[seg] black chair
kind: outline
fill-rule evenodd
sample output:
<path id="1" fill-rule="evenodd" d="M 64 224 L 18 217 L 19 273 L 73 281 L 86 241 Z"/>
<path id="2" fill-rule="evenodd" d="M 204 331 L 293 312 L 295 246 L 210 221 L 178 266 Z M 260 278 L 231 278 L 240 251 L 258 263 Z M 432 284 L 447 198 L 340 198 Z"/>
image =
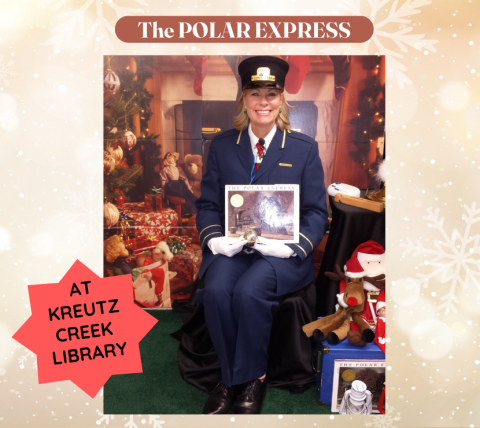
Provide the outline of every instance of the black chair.
<path id="1" fill-rule="evenodd" d="M 289 295 L 281 302 L 273 320 L 272 329 L 268 352 L 269 356 L 267 372 L 267 386 L 286 389 L 294 393 L 300 393 L 315 385 L 315 380 L 312 363 L 312 342 L 301 330 L 302 326 L 314 320 L 315 312 L 315 284 L 311 283 L 302 289 Z M 180 341 L 178 356 L 178 362 L 181 375 L 184 380 L 203 391 L 210 393 L 221 379 L 221 371 L 219 362 L 213 347 L 204 316 L 204 306 L 197 301 L 195 290 L 188 301 L 175 301 L 172 308 L 181 313 L 184 324 L 181 329 L 171 335 Z M 203 281 L 197 280 L 196 289 L 203 288 Z"/>

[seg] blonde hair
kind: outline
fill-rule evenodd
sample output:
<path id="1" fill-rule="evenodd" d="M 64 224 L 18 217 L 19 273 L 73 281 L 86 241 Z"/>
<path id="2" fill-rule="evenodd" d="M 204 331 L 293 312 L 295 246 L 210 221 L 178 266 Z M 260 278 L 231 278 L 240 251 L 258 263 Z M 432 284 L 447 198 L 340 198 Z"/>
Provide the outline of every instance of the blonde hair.
<path id="1" fill-rule="evenodd" d="M 248 115 L 244 113 L 244 97 L 248 89 L 244 89 L 241 95 L 237 101 L 237 108 L 239 113 L 233 118 L 233 122 L 234 126 L 238 131 L 246 130 L 250 122 Z M 285 91 L 283 94 L 280 110 L 282 111 L 280 112 L 276 119 L 276 126 L 282 131 L 286 130 L 290 130 L 291 126 L 289 120 L 289 112 L 288 107 L 294 107 L 287 103 L 285 96 Z"/>

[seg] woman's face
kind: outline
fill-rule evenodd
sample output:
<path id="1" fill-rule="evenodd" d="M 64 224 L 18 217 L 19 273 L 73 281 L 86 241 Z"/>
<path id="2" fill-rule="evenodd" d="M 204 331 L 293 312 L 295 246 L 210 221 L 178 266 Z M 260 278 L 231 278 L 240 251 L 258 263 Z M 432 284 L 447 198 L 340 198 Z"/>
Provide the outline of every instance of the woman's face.
<path id="1" fill-rule="evenodd" d="M 259 88 L 257 89 L 248 89 L 244 97 L 244 102 L 248 117 L 249 117 L 253 127 L 257 126 L 266 127 L 268 124 L 273 126 L 278 115 L 283 95 L 279 89 L 263 88 Z"/>

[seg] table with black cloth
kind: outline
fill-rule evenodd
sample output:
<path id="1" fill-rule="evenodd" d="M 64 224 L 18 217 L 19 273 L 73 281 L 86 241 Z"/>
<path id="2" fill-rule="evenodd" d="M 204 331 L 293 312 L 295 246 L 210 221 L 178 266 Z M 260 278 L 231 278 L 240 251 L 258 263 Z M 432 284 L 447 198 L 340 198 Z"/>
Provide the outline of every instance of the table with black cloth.
<path id="1" fill-rule="evenodd" d="M 343 273 L 345 262 L 349 260 L 358 245 L 369 240 L 375 241 L 385 247 L 385 209 L 381 214 L 372 211 L 335 202 L 334 197 L 329 196 L 332 213 L 332 219 L 329 236 L 321 266 L 316 280 L 317 296 L 316 316 L 326 316 L 335 312 L 335 307 L 339 290 L 339 282 L 330 280 L 324 272 L 336 272 L 335 266 L 338 264 Z M 361 189 L 361 197 L 365 196 L 365 190 Z"/>
<path id="2" fill-rule="evenodd" d="M 268 352 L 269 358 L 266 376 L 267 386 L 286 389 L 293 393 L 300 393 L 315 385 L 315 379 L 312 367 L 312 343 L 301 330 L 302 326 L 314 320 L 315 306 L 315 286 L 313 282 L 302 289 L 287 296 L 280 304 L 274 316 Z M 222 378 L 220 364 L 212 343 L 205 320 L 203 305 L 197 301 L 195 289 L 189 301 L 174 301 L 172 309 L 180 312 L 184 323 L 181 329 L 171 335 L 180 341 L 178 356 L 178 362 L 181 376 L 188 383 L 206 392 L 210 393 Z M 203 287 L 203 281 L 196 279 L 196 289 Z"/>

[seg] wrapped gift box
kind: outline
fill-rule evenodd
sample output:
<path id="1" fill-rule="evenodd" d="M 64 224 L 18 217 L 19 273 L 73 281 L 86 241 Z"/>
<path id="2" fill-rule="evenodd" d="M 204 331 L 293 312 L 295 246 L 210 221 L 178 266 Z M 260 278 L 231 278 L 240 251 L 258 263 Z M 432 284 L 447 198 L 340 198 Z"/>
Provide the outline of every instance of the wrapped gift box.
<path id="1" fill-rule="evenodd" d="M 172 208 L 163 208 L 158 212 L 145 212 L 145 205 L 144 201 L 139 203 L 124 203 L 122 206 L 122 210 L 130 217 L 134 219 L 135 223 L 135 237 L 139 237 L 145 235 L 153 235 L 160 240 L 165 240 L 165 238 L 173 233 L 172 229 L 178 227 L 178 215 Z"/>
<path id="2" fill-rule="evenodd" d="M 202 258 L 200 249 L 190 247 L 186 247 L 186 248 L 176 255 L 174 257 L 170 263 L 169 266 L 170 271 L 177 272 L 178 277 L 179 277 L 192 282 L 197 278 Z"/>
<path id="3" fill-rule="evenodd" d="M 124 242 L 127 249 L 134 254 L 139 254 L 152 249 L 161 241 L 153 236 L 145 235 L 133 239 L 125 240 Z"/>
<path id="4" fill-rule="evenodd" d="M 162 194 L 160 193 L 154 193 L 150 194 L 144 194 L 145 208 L 145 212 L 155 212 L 153 213 L 161 212 L 163 205 Z"/>
<path id="5" fill-rule="evenodd" d="M 362 376 L 366 376 L 371 375 L 372 383 L 375 378 L 375 386 L 371 385 L 366 385 L 372 389 L 374 412 L 379 398 L 385 377 L 385 355 L 382 351 L 374 342 L 370 343 L 363 347 L 352 344 L 346 339 L 336 345 L 331 345 L 326 340 L 321 344 L 317 345 L 316 366 L 316 371 L 317 385 L 320 391 L 320 401 L 328 405 L 332 405 L 332 411 L 337 411 L 345 390 L 350 388 L 351 382 L 356 379 L 363 380 Z M 347 370 L 350 370 L 346 375 L 342 374 Z M 332 402 L 332 395 L 334 400 L 336 402 Z"/>
<path id="6" fill-rule="evenodd" d="M 188 247 L 190 247 L 192 243 L 192 239 L 190 237 L 186 236 L 178 236 L 172 235 L 174 236 L 169 236 L 166 240 L 166 242 L 172 254 L 176 255 L 183 251 Z"/>
<path id="7" fill-rule="evenodd" d="M 122 236 L 123 240 L 134 238 L 135 236 L 135 227 L 136 229 L 135 221 L 133 218 L 127 215 L 121 215 L 119 221 L 114 225 L 109 227 L 105 227 L 105 233 L 106 231 L 105 237 L 109 237 L 115 234 Z M 123 213 L 123 212 L 120 206 L 119 212 Z"/>

